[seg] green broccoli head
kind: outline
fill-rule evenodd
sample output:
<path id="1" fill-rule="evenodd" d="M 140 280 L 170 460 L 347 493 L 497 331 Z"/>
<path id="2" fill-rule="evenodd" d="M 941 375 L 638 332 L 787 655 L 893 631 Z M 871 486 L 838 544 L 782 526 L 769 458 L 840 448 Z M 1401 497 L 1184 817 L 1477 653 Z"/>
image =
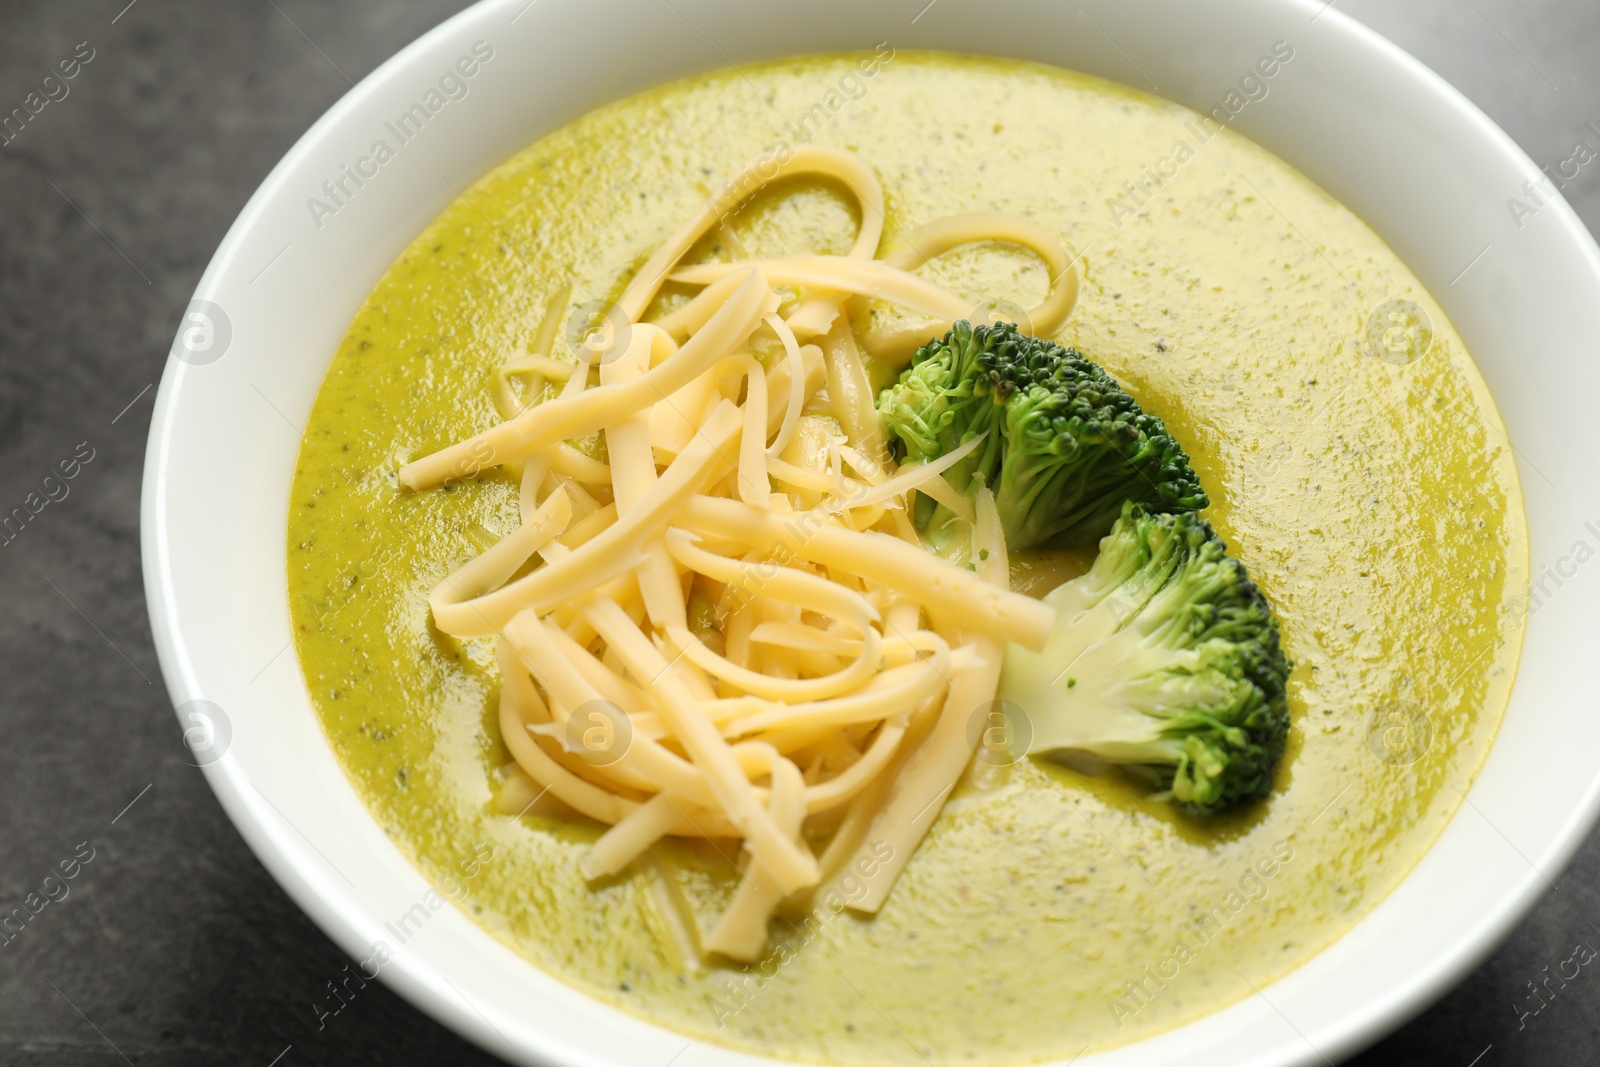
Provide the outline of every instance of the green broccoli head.
<path id="1" fill-rule="evenodd" d="M 961 320 L 947 333 L 919 349 L 897 383 L 880 393 L 878 411 L 901 459 L 932 460 L 985 433 L 982 446 L 944 473 L 960 493 L 978 476 L 993 489 L 1010 548 L 1085 544 L 1105 533 L 1130 498 L 1158 512 L 1196 510 L 1209 504 L 1184 452 L 1156 416 L 1147 414 L 1112 378 L 1074 349 L 1018 332 L 1016 325 L 975 326 Z M 917 521 L 924 529 L 939 526 L 931 499 L 920 500 Z"/>
<path id="2" fill-rule="evenodd" d="M 1059 587 L 1045 598 L 1058 609 L 1058 625 L 1041 653 L 1009 646 L 999 695 L 1024 710 L 1032 726 L 1031 754 L 1083 752 L 1126 767 L 1153 782 L 1183 809 L 1196 814 L 1212 814 L 1269 793 L 1289 728 L 1285 686 L 1290 667 L 1281 650 L 1277 623 L 1266 599 L 1208 524 L 1192 513 L 1163 514 L 1130 501 L 1103 542 L 1090 572 Z"/>

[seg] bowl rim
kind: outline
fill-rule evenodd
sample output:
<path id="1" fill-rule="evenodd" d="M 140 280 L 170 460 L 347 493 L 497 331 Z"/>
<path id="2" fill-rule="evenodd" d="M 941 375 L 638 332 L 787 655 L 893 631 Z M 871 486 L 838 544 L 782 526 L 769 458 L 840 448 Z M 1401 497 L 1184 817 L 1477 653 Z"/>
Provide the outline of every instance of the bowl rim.
<path id="1" fill-rule="evenodd" d="M 1596 775 L 1582 801 L 1552 838 L 1532 872 L 1501 897 L 1498 908 L 1480 917 L 1450 951 L 1347 1018 L 1341 1033 L 1295 1053 L 1284 1050 L 1251 1063 L 1312 1063 L 1362 1047 L 1419 1013 L 1492 952 L 1554 884 L 1550 877 L 1568 865 L 1600 819 L 1600 775 Z M 182 415 L 183 379 L 193 369 L 170 357 L 157 392 L 145 464 L 141 503 L 141 546 L 150 620 L 160 667 L 175 706 L 204 692 L 206 672 L 192 654 L 180 620 L 182 612 L 174 575 L 184 564 L 173 557 L 167 508 L 168 462 L 175 425 Z M 286 177 L 366 101 L 382 91 L 438 45 L 489 16 L 532 5 L 521 0 L 482 0 L 434 27 L 381 64 L 321 115 L 262 181 L 224 237 L 195 290 L 196 300 L 218 296 L 226 276 L 244 269 L 239 256 L 247 234 L 267 221 L 267 205 L 287 194 Z M 220 760 L 201 767 L 207 781 L 246 843 L 297 903 L 341 947 L 352 954 L 365 943 L 359 907 L 317 867 L 313 845 L 274 825 L 250 792 L 253 787 L 229 760 Z M 1323 21 L 1434 94 L 1489 147 L 1530 174 L 1541 173 L 1532 160 L 1470 100 L 1426 66 L 1375 31 L 1321 0 L 1270 0 L 1276 7 Z M 403 958 L 382 977 L 414 1005 L 489 1050 L 505 1056 L 513 1053 L 553 1064 L 602 1064 L 592 1052 L 543 1036 L 536 1048 L 512 1040 L 472 1003 L 456 1004 L 425 965 Z M 1556 193 L 1549 202 L 1563 239 L 1576 242 L 1593 275 L 1600 278 L 1600 248 L 1564 199 Z M 1475 779 L 1450 822 L 1460 821 L 1478 784 Z M 1194 1022 L 1118 1050 L 1140 1046 L 1194 1026 Z M 732 1057 L 718 1061 L 760 1063 L 767 1059 Z M 601 1005 L 604 1011 L 632 1020 L 621 1010 Z M 1371 908 L 1357 924 L 1369 921 Z"/>

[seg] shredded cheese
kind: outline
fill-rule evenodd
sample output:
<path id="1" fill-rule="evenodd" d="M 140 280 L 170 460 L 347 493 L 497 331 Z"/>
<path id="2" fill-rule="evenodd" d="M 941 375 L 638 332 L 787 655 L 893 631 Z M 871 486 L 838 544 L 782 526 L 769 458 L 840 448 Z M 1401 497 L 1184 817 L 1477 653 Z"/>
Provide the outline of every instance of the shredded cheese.
<path id="1" fill-rule="evenodd" d="M 908 338 L 855 333 L 846 301 L 881 298 L 944 322 L 967 314 L 968 302 L 911 272 L 945 250 L 974 241 L 1011 241 L 1038 252 L 1053 280 L 1032 324 L 1053 329 L 1070 311 L 1077 283 L 1063 243 L 1030 221 L 1001 215 L 964 216 L 915 230 L 906 249 L 875 260 L 883 223 L 883 194 L 869 166 L 844 151 L 806 146 L 782 161 L 758 160 L 739 173 L 645 262 L 617 301 L 627 340 L 590 366 L 550 355 L 570 290 L 554 293 L 528 353 L 509 358 L 489 386 L 503 422 L 402 467 L 400 486 L 416 490 L 506 464 L 518 481 L 520 526 L 438 583 L 428 597 L 435 625 L 455 637 L 493 636 L 500 675 L 499 729 L 513 760 L 499 806 L 581 814 L 608 827 L 581 863 L 587 879 L 665 870 L 654 846 L 666 836 L 740 839 L 743 882 L 703 939 L 689 915 L 672 950 L 758 960 L 776 907 L 802 901 L 864 850 L 876 856 L 859 909 L 877 911 L 972 756 L 970 715 L 993 700 L 1004 639 L 1038 649 L 1054 624 L 1052 608 L 1008 589 L 1006 552 L 991 494 L 960 495 L 943 475 L 983 442 L 979 438 L 930 463 L 895 467 L 878 421 L 863 355 L 899 357 Z M 768 183 L 798 173 L 838 179 L 857 197 L 862 221 L 849 255 L 750 259 L 728 219 L 734 209 Z M 971 528 L 972 570 L 925 551 L 908 517 L 916 492 L 930 495 Z M 734 261 L 681 266 L 682 257 L 717 226 Z M 666 280 L 701 287 L 680 308 L 653 320 L 646 313 Z M 575 441 L 600 433 L 604 457 Z M 809 842 L 837 824 L 820 857 Z"/>

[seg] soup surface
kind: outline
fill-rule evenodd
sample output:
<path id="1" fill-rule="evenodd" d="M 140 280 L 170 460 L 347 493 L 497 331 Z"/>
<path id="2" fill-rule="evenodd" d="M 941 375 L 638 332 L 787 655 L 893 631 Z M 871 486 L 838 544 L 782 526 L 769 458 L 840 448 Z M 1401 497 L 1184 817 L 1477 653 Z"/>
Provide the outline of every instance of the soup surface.
<path id="1" fill-rule="evenodd" d="M 491 170 L 416 238 L 372 291 L 333 360 L 310 420 L 291 493 L 288 582 L 301 666 L 332 746 L 375 816 L 404 851 L 483 925 L 540 966 L 594 996 L 685 1033 L 752 1051 L 839 1064 L 1013 1062 L 1074 1055 L 1139 1038 L 1250 996 L 1345 933 L 1407 874 L 1461 802 L 1500 721 L 1517 662 L 1522 625 L 1509 606 L 1527 586 L 1526 533 L 1512 453 L 1484 384 L 1459 338 L 1419 282 L 1358 218 L 1269 152 L 1180 106 L 1088 77 L 1028 64 L 883 49 L 874 54 L 802 58 L 700 76 L 595 110 Z M 1184 443 L 1213 502 L 1206 513 L 1276 606 L 1291 659 L 1291 741 L 1271 799 L 1209 822 L 1182 817 L 1115 772 L 1097 775 L 1032 760 L 962 784 L 874 920 L 828 911 L 777 928 L 768 958 L 750 968 L 699 964 L 678 951 L 684 920 L 716 915 L 738 878 L 731 858 L 709 843 L 669 845 L 658 860 L 591 887 L 578 871 L 598 824 L 501 812 L 494 800 L 507 757 L 494 715 L 498 678 L 489 641 L 457 641 L 430 626 L 426 593 L 447 573 L 517 524 L 514 484 L 499 473 L 412 495 L 395 487 L 398 466 L 497 422 L 489 385 L 507 355 L 527 350 L 551 293 L 571 282 L 574 328 L 557 331 L 556 354 L 565 359 L 598 303 L 617 295 L 643 256 L 743 163 L 774 144 L 848 147 L 877 169 L 888 199 L 885 247 L 930 218 L 989 209 L 1031 216 L 1079 251 L 1080 301 L 1056 336 L 1102 364 Z M 855 225 L 848 195 L 825 184 L 794 182 L 768 190 L 729 222 L 750 255 L 847 250 Z M 1035 304 L 1047 281 L 1031 255 L 1003 245 L 956 249 L 921 271 L 970 299 Z"/>

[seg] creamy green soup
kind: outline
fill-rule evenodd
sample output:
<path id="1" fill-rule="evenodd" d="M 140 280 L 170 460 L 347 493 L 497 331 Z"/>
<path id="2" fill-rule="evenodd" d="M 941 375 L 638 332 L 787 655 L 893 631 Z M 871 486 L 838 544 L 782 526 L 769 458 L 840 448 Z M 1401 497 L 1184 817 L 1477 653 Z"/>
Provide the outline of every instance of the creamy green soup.
<path id="1" fill-rule="evenodd" d="M 1175 104 L 1081 75 L 1035 65 L 881 49 L 876 54 L 803 58 L 699 76 L 592 111 L 488 172 L 414 240 L 372 291 L 334 357 L 310 420 L 292 489 L 288 581 L 301 666 L 331 744 L 374 816 L 428 876 L 465 889 L 464 909 L 527 959 L 597 998 L 689 1035 L 768 1055 L 843 1064 L 1002 1063 L 1071 1056 L 1147 1036 L 1254 994 L 1349 930 L 1407 874 L 1459 805 L 1495 734 L 1517 663 L 1522 622 L 1509 605 L 1527 588 L 1527 537 L 1512 453 L 1482 379 L 1444 315 L 1410 272 L 1361 220 L 1269 152 Z M 1292 735 L 1272 798 L 1209 822 L 1179 816 L 1124 777 L 1023 761 L 1000 786 L 968 781 L 950 802 L 875 920 L 829 911 L 776 924 L 770 957 L 751 968 L 697 964 L 674 949 L 673 923 L 710 920 L 732 893 L 737 872 L 715 845 L 678 843 L 614 880 L 586 885 L 578 861 L 602 828 L 587 821 L 500 814 L 493 801 L 507 757 L 494 713 L 498 681 L 489 644 L 446 637 L 429 624 L 426 591 L 516 523 L 515 486 L 497 472 L 416 495 L 396 489 L 397 467 L 496 422 L 489 387 L 497 364 L 528 347 L 550 294 L 570 282 L 574 308 L 615 296 L 647 253 L 741 164 L 775 144 L 808 141 L 852 149 L 877 170 L 888 199 L 885 244 L 938 216 L 992 209 L 1030 216 L 1080 252 L 1081 299 L 1057 336 L 1099 362 L 1176 433 L 1214 502 L 1206 513 L 1278 608 L 1290 657 Z M 850 198 L 828 184 L 792 182 L 765 192 L 730 223 L 750 254 L 846 250 L 855 232 Z M 1035 304 L 1047 281 L 1029 253 L 996 245 L 955 250 L 921 272 L 965 297 Z M 455 878 L 481 842 L 495 850 L 471 880 Z M 1053 580 L 1035 562 L 1018 575 L 1041 587 Z"/>

